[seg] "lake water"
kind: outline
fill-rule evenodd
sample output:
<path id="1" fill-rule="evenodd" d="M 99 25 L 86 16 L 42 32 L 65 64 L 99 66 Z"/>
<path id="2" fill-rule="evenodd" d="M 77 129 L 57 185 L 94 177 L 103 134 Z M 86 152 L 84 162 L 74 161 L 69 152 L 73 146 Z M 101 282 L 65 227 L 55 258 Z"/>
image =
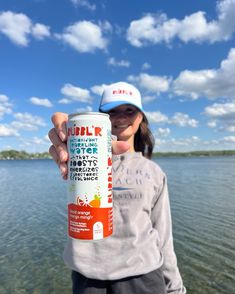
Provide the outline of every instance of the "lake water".
<path id="1" fill-rule="evenodd" d="M 66 209 L 66 182 L 62 180 L 54 162 L 47 160 L 34 160 L 30 161 L 0 161 L 0 294 L 26 293 L 41 294 L 62 294 L 71 293 L 70 270 L 63 264 L 62 255 L 67 236 Z M 209 294 L 225 294 L 234 293 L 235 283 L 235 157 L 195 157 L 191 158 L 161 158 L 155 159 L 167 174 L 172 213 L 175 250 L 177 254 L 179 267 L 188 293 Z"/>

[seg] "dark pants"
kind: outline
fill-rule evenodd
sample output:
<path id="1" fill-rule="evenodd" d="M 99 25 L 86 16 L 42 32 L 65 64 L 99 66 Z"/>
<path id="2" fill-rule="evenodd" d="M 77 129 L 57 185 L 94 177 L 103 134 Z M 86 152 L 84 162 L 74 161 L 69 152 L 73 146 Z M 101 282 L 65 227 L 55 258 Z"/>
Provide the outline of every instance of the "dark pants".
<path id="1" fill-rule="evenodd" d="M 79 272 L 72 271 L 73 294 L 134 294 L 167 294 L 163 275 L 161 269 L 157 269 L 147 274 L 125 278 L 117 280 L 102 280 L 90 279 L 78 273 Z"/>

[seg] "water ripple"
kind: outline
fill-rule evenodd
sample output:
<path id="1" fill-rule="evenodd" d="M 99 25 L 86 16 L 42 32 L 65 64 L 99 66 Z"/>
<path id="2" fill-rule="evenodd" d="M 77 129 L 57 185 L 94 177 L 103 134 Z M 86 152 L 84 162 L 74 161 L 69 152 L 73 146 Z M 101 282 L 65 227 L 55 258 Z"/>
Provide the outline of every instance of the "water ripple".
<path id="1" fill-rule="evenodd" d="M 10 161 L 0 162 L 0 219 L 1 223 L 0 232 L 0 272 L 1 278 L 0 293 L 31 293 L 35 294 L 42 293 L 71 293 L 70 271 L 65 267 L 62 258 L 62 251 L 67 238 L 66 183 L 61 180 L 59 173 L 53 161 Z M 233 293 L 235 282 L 235 236 L 234 232 L 235 222 L 235 157 L 216 157 L 214 158 L 166 158 L 156 160 L 167 174 L 169 187 L 173 224 L 174 243 L 180 270 L 189 294 L 222 294 Z M 14 276 L 14 283 L 11 282 Z"/>

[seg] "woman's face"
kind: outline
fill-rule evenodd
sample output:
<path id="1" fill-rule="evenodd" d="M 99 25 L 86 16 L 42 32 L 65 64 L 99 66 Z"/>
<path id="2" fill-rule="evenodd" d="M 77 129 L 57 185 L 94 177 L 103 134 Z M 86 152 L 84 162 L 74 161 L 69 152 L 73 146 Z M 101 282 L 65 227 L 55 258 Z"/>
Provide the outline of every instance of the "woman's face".
<path id="1" fill-rule="evenodd" d="M 143 116 L 142 112 L 140 111 L 135 107 L 131 105 L 125 104 L 112 109 L 108 113 L 110 116 L 110 118 L 112 126 L 112 134 L 116 136 L 117 136 L 118 140 L 127 141 L 131 144 L 134 144 L 134 136 L 138 130 L 139 127 L 141 122 L 142 122 Z"/>

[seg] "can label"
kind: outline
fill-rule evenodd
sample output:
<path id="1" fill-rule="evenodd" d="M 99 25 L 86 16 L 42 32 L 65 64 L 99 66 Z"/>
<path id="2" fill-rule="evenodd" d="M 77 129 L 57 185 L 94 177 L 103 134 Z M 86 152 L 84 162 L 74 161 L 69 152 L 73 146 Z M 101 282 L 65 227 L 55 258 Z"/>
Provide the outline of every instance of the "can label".
<path id="1" fill-rule="evenodd" d="M 108 115 L 104 114 L 91 112 L 92 113 L 74 114 L 69 116 L 68 127 L 68 151 L 69 155 L 68 166 L 68 222 L 68 235 L 74 239 L 94 240 L 101 239 L 112 234 L 113 229 L 112 190 L 112 171 L 111 148 L 111 124 Z"/>

